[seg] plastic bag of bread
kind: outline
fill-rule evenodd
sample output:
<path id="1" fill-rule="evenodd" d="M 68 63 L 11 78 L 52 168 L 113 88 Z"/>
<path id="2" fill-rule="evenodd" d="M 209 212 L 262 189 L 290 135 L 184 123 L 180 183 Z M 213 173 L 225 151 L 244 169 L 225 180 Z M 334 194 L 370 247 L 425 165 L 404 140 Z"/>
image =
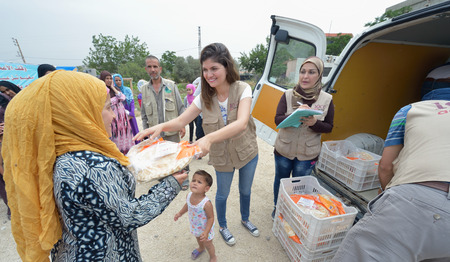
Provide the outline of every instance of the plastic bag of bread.
<path id="1" fill-rule="evenodd" d="M 279 217 L 282 223 L 283 223 L 283 227 L 286 233 L 290 239 L 299 244 L 302 244 L 299 238 L 295 233 L 292 228 L 289 224 L 289 223 L 285 221 L 282 214 L 280 213 Z"/>
<path id="2" fill-rule="evenodd" d="M 179 171 L 183 169 L 195 158 L 199 155 L 200 149 L 196 146 L 187 146 L 189 145 L 187 141 L 183 141 L 179 143 L 169 141 L 165 141 L 161 139 L 155 140 L 145 140 L 131 148 L 126 156 L 129 157 L 130 164 L 128 168 L 133 174 L 136 177 L 137 181 L 144 182 L 160 179 Z"/>
<path id="3" fill-rule="evenodd" d="M 346 157 L 351 160 L 357 160 L 355 159 L 366 160 L 372 160 L 374 159 L 373 156 L 366 152 L 362 151 L 355 151 L 357 152 L 352 152 L 347 155 Z"/>
<path id="4" fill-rule="evenodd" d="M 345 214 L 345 211 L 342 204 L 339 200 L 334 197 L 323 194 L 294 194 L 290 196 L 292 200 L 296 203 L 300 210 L 306 214 L 310 214 L 318 218 L 324 218 L 332 216 L 340 215 Z"/>

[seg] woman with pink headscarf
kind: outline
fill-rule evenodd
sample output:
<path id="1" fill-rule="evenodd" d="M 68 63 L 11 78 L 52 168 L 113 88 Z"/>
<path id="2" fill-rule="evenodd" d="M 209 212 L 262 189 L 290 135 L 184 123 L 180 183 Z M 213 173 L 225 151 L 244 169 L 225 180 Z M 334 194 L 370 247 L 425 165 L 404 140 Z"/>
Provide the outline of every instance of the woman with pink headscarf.
<path id="1" fill-rule="evenodd" d="M 186 87 L 187 94 L 184 100 L 184 104 L 185 108 L 188 108 L 192 103 L 195 97 L 194 95 L 195 89 L 195 85 L 191 84 L 188 84 Z M 193 139 L 194 133 L 194 124 L 195 120 L 189 123 L 189 142 L 191 143 L 195 140 Z"/>

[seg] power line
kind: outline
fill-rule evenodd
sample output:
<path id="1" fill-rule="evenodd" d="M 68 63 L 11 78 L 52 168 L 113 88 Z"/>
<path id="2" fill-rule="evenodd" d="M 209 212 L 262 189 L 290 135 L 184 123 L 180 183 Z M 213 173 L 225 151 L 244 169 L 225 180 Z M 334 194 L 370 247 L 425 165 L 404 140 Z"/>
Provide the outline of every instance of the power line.
<path id="1" fill-rule="evenodd" d="M 26 64 L 26 62 L 20 47 L 18 40 L 16 38 L 12 38 L 13 41 L 15 46 L 17 46 L 19 50 L 19 52 L 18 52 L 22 59 L 24 64 Z"/>
<path id="2" fill-rule="evenodd" d="M 28 55 L 28 58 L 37 59 L 42 59 L 57 60 L 82 60 L 85 58 L 77 58 L 79 59 L 71 58 L 53 58 L 37 57 L 29 57 Z"/>

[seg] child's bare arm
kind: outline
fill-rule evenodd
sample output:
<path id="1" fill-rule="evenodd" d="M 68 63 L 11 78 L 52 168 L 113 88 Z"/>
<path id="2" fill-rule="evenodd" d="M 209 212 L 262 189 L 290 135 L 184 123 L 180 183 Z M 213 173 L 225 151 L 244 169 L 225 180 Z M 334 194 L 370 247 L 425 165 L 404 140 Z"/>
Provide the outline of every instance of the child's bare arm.
<path id="1" fill-rule="evenodd" d="M 188 211 L 188 207 L 187 204 L 184 204 L 183 208 L 176 214 L 175 213 L 174 221 L 177 221 L 179 217 L 180 217 L 185 213 Z"/>
<path id="2" fill-rule="evenodd" d="M 205 230 L 200 237 L 200 240 L 203 241 L 207 241 L 208 239 L 208 235 L 214 223 L 214 214 L 213 207 L 211 201 L 209 201 L 205 204 L 204 208 L 207 218 L 207 222 Z"/>

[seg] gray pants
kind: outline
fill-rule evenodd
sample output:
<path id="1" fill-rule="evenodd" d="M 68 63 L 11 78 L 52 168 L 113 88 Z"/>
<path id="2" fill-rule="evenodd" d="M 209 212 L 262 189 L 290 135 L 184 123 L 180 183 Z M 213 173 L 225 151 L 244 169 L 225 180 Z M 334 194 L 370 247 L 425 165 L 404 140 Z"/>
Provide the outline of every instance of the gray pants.
<path id="1" fill-rule="evenodd" d="M 333 260 L 337 262 L 396 261 L 450 261 L 450 194 L 443 191 L 420 185 L 412 184 L 406 184 L 390 188 L 369 203 L 367 213 L 347 234 Z"/>
<path id="2" fill-rule="evenodd" d="M 169 141 L 179 143 L 181 141 L 179 133 L 177 133 L 177 134 L 169 136 L 167 136 L 163 135 L 162 137 L 165 141 Z"/>

